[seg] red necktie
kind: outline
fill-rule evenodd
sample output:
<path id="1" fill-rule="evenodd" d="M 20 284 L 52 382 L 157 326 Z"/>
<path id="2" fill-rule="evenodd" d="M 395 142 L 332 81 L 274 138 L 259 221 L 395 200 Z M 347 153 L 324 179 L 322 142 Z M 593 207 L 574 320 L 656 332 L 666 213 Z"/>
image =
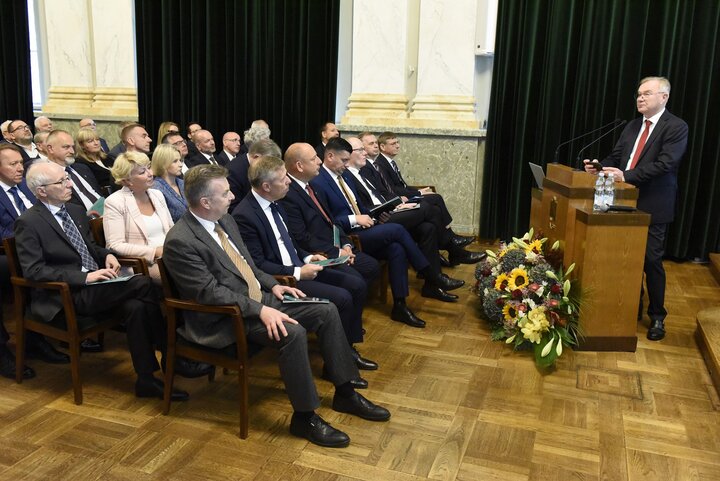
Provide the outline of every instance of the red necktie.
<path id="1" fill-rule="evenodd" d="M 650 120 L 645 120 L 645 128 L 641 135 L 636 149 L 629 168 L 628 170 L 634 169 L 636 165 L 643 150 L 646 143 L 648 137 L 651 124 L 652 124 Z"/>
<path id="2" fill-rule="evenodd" d="M 310 185 L 306 183 L 306 189 L 311 199 L 317 207 L 327 222 L 332 225 L 333 224 L 329 217 L 324 210 L 315 195 L 314 191 Z"/>

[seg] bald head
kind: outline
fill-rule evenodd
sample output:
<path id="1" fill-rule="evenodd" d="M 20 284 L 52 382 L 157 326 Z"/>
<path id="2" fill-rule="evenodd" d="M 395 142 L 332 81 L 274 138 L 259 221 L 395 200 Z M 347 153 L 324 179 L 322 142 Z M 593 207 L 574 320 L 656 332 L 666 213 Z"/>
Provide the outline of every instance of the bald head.
<path id="1" fill-rule="evenodd" d="M 222 142 L 224 150 L 235 156 L 239 153 L 240 149 L 240 137 L 238 133 L 234 132 L 226 132 L 223 136 Z"/>
<path id="2" fill-rule="evenodd" d="M 94 120 L 90 118 L 84 118 L 79 121 L 79 125 L 80 129 L 85 128 L 89 128 L 93 130 L 96 130 L 96 125 Z"/>
<path id="3" fill-rule="evenodd" d="M 198 150 L 203 153 L 209 155 L 213 154 L 215 151 L 215 144 L 214 139 L 211 133 L 206 130 L 202 129 L 197 131 L 194 135 L 194 141 Z"/>
<path id="4" fill-rule="evenodd" d="M 307 183 L 318 175 L 320 167 L 322 164 L 321 160 L 318 158 L 314 148 L 309 143 L 294 143 L 287 148 L 284 158 L 286 168 L 288 173 L 299 180 Z"/>

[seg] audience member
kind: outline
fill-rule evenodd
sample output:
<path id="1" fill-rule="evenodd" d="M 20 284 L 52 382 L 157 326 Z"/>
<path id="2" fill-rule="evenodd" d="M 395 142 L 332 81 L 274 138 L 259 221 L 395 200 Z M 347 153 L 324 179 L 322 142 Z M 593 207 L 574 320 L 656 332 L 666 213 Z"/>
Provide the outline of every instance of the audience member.
<path id="1" fill-rule="evenodd" d="M 223 150 L 215 157 L 220 165 L 227 167 L 230 163 L 238 154 L 240 150 L 241 142 L 240 136 L 235 132 L 226 132 L 223 136 L 222 143 L 223 141 Z"/>
<path id="2" fill-rule="evenodd" d="M 187 124 L 187 144 L 189 155 L 193 155 L 199 152 L 196 146 L 195 134 L 201 130 L 203 130 L 202 126 L 198 123 L 193 121 Z"/>
<path id="3" fill-rule="evenodd" d="M 181 174 L 178 176 L 182 176 L 188 169 L 187 165 L 185 164 L 185 160 L 188 155 L 188 148 L 187 141 L 178 133 L 167 133 L 161 143 L 171 145 L 180 153 L 181 169 Z"/>
<path id="4" fill-rule="evenodd" d="M 210 305 L 236 304 L 242 312 L 247 336 L 251 341 L 278 348 L 280 372 L 294 411 L 290 424 L 290 433 L 322 446 L 339 447 L 348 446 L 349 436 L 333 428 L 314 412 L 321 403 L 313 381 L 307 346 L 307 330 L 316 332 L 327 375 L 336 388 L 332 404 L 334 410 L 376 421 L 386 421 L 391 416 L 387 410 L 374 404 L 355 391 L 350 382 L 359 376 L 343 331 L 337 310 L 333 304 L 283 304 L 283 296 L 304 297 L 304 293 L 298 289 L 281 285 L 272 277 L 256 267 L 232 218 L 226 212 L 232 197 L 226 177 L 227 170 L 217 165 L 200 165 L 188 171 L 185 180 L 189 211 L 173 227 L 167 237 L 164 250 L 164 259 L 182 297 Z M 191 341 L 210 347 L 235 352 L 235 333 L 233 324 L 219 315 L 188 313 L 181 334 Z"/>
<path id="5" fill-rule="evenodd" d="M 48 117 L 44 116 L 40 116 L 35 119 L 34 124 L 36 133 L 41 132 L 45 132 L 49 133 L 53 130 L 53 123 Z"/>
<path id="6" fill-rule="evenodd" d="M 239 154 L 234 161 L 229 164 L 228 169 L 229 170 L 228 181 L 232 192 L 235 197 L 231 203 L 230 208 L 231 213 L 238 203 L 250 192 L 251 188 L 248 176 L 248 171 L 251 164 L 256 160 L 263 156 L 271 156 L 280 158 L 282 154 L 278 145 L 270 139 L 266 138 L 252 143 L 250 151 L 245 154 Z"/>
<path id="7" fill-rule="evenodd" d="M 100 193 L 101 189 L 95 177 L 87 166 L 82 164 L 76 164 L 74 154 L 74 143 L 72 138 L 69 133 L 63 130 L 55 130 L 47 137 L 47 143 L 48 157 L 50 161 L 62 167 L 72 181 L 69 188 L 71 195 L 69 201 L 80 206 L 84 207 L 86 211 L 90 211 L 95 204 L 102 196 Z"/>
<path id="8" fill-rule="evenodd" d="M 152 162 L 152 170 L 155 177 L 155 181 L 152 187 L 163 194 L 173 222 L 177 222 L 187 209 L 187 204 L 184 193 L 184 185 L 183 181 L 180 177 L 182 174 L 182 164 L 181 154 L 175 146 L 168 144 L 162 144 L 157 147 L 153 153 Z"/>
<path id="9" fill-rule="evenodd" d="M 212 164 L 219 165 L 214 156 L 215 148 L 214 138 L 210 132 L 206 130 L 199 130 L 194 133 L 194 141 L 198 152 L 194 154 L 189 154 L 185 161 L 189 169 L 190 168 L 202 164 Z"/>
<path id="10" fill-rule="evenodd" d="M 325 151 L 325 147 L 328 141 L 333 138 L 340 137 L 340 133 L 335 124 L 331 122 L 327 122 L 323 124 L 319 130 L 321 141 L 315 148 L 317 154 L 320 159 L 324 158 Z"/>
<path id="11" fill-rule="evenodd" d="M 341 265 L 325 269 L 311 262 L 326 260 L 326 256 L 304 251 L 288 233 L 285 211 L 276 203 L 287 194 L 289 181 L 282 159 L 267 156 L 259 159 L 250 167 L 248 175 L 253 189 L 238 205 L 232 213 L 243 239 L 257 267 L 270 275 L 292 275 L 297 281 L 297 287 L 310 296 L 329 299 L 337 307 L 349 345 L 362 342 L 362 314 L 367 294 L 367 285 L 359 273 L 348 266 Z M 361 357 L 353 347 L 353 356 L 360 368 L 377 369 L 377 364 Z M 355 381 L 354 387 L 364 387 L 368 384 L 362 379 Z"/>
<path id="12" fill-rule="evenodd" d="M 119 131 L 121 141 L 113 147 L 108 153 L 109 159 L 114 159 L 122 153 L 126 152 L 126 146 L 122 140 L 122 133 L 125 128 L 131 125 L 137 124 L 133 121 L 124 121 L 119 124 L 120 133 Z"/>
<path id="13" fill-rule="evenodd" d="M 79 121 L 79 129 L 87 128 L 91 129 L 95 131 L 98 129 L 94 120 L 90 118 L 84 118 Z M 102 151 L 109 155 L 110 149 L 105 138 L 99 137 L 101 147 Z"/>
<path id="14" fill-rule="evenodd" d="M 102 151 L 99 134 L 94 130 L 89 128 L 81 128 L 75 136 L 75 144 L 76 158 L 78 165 L 85 165 L 94 176 L 103 194 L 107 195 L 114 190 L 112 186 L 110 170 L 112 166 L 106 153 Z"/>
<path id="15" fill-rule="evenodd" d="M 271 135 L 271 131 L 267 123 L 263 120 L 256 120 L 251 125 L 250 129 L 246 130 L 243 135 L 243 144 L 240 153 L 248 153 L 253 143 L 265 139 L 269 139 Z"/>
<path id="16" fill-rule="evenodd" d="M 34 135 L 33 140 L 36 145 L 40 160 L 48 160 L 47 153 L 46 144 L 46 140 L 49 134 L 48 132 L 39 132 Z"/>
<path id="17" fill-rule="evenodd" d="M 135 276 L 121 283 L 103 284 L 105 280 L 116 279 L 121 265 L 110 251 L 95 244 L 89 231 L 89 222 L 82 209 L 67 202 L 72 195 L 70 178 L 60 165 L 50 162 L 42 162 L 33 164 L 27 174 L 27 184 L 39 201 L 18 218 L 15 225 L 18 255 L 25 277 L 32 281 L 63 281 L 70 285 L 76 313 L 81 316 L 92 317 L 106 315 L 114 311 L 122 314 L 127 333 L 127 340 L 137 378 L 134 391 L 138 397 L 153 397 L 162 398 L 164 386 L 153 374 L 159 367 L 155 355 L 155 346 L 165 353 L 166 334 L 162 314 L 149 277 Z M 59 293 L 39 293 L 31 297 L 30 312 L 39 319 L 50 323 L 60 312 L 62 308 Z M 172 398 L 179 400 L 188 399 L 187 392 L 175 391 Z"/>
<path id="18" fill-rule="evenodd" d="M 19 147 L 24 163 L 26 169 L 31 162 L 40 158 L 39 153 L 35 144 L 33 141 L 33 135 L 28 125 L 23 120 L 13 120 L 8 126 L 8 136 L 9 142 Z"/>
<path id="19" fill-rule="evenodd" d="M 2 139 L 0 139 L 0 143 L 11 143 L 11 141 L 9 137 L 8 128 L 10 124 L 12 122 L 11 120 L 7 120 L 0 124 L 0 131 L 2 134 Z"/>
<path id="20" fill-rule="evenodd" d="M 166 121 L 161 123 L 158 129 L 158 134 L 155 140 L 159 143 L 161 143 L 165 136 L 170 133 L 175 133 L 179 134 L 179 129 L 178 125 L 174 122 L 170 121 Z"/>

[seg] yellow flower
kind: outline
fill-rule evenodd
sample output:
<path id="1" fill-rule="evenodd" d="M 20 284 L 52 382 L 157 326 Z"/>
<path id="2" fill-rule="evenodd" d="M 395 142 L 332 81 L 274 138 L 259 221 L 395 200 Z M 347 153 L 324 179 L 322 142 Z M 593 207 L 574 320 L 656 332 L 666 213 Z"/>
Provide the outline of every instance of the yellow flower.
<path id="1" fill-rule="evenodd" d="M 549 322 L 546 313 L 546 309 L 543 305 L 530 311 L 526 317 L 526 319 L 522 326 L 521 331 L 525 339 L 537 344 L 541 343 L 542 333 L 549 329 Z"/>
<path id="2" fill-rule="evenodd" d="M 549 328 L 549 323 L 547 319 L 546 310 L 546 306 L 540 306 L 531 310 L 528 314 L 528 318 L 531 322 L 539 325 L 544 324 Z"/>
<path id="3" fill-rule="evenodd" d="M 510 290 L 521 289 L 529 285 L 528 275 L 526 270 L 518 267 L 512 270 L 510 274 L 508 285 Z"/>
<path id="4" fill-rule="evenodd" d="M 512 305 L 510 303 L 506 303 L 502 310 L 505 320 L 514 320 L 517 316 L 518 312 L 516 308 Z"/>
<path id="5" fill-rule="evenodd" d="M 537 254 L 541 253 L 542 249 L 542 242 L 540 239 L 536 239 L 528 244 L 526 251 L 533 252 Z"/>
<path id="6" fill-rule="evenodd" d="M 498 290 L 503 290 L 507 284 L 509 280 L 508 276 L 504 273 L 502 273 L 497 276 L 494 287 Z"/>

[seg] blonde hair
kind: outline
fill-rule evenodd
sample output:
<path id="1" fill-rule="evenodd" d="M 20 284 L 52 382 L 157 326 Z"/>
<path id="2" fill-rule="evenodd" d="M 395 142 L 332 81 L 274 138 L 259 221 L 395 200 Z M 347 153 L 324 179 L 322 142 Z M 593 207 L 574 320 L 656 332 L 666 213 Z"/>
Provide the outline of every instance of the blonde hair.
<path id="1" fill-rule="evenodd" d="M 158 131 L 157 142 L 160 143 L 164 137 L 169 131 L 170 127 L 173 126 L 177 128 L 177 132 L 179 133 L 179 127 L 175 122 L 169 121 L 165 121 L 160 124 Z"/>
<path id="2" fill-rule="evenodd" d="M 132 171 L 136 166 L 145 167 L 150 167 L 150 160 L 146 154 L 132 151 L 134 152 L 126 152 L 118 156 L 115 161 L 111 170 L 111 173 L 117 185 L 122 185 L 122 180 L 128 180 Z"/>
<path id="3" fill-rule="evenodd" d="M 171 144 L 160 144 L 154 150 L 152 158 L 152 166 L 153 174 L 158 177 L 165 175 L 168 166 L 177 158 L 181 158 L 180 152 Z"/>
<path id="4" fill-rule="evenodd" d="M 83 148 L 83 143 L 100 138 L 98 133 L 94 130 L 86 127 L 79 130 L 75 137 L 75 150 L 77 157 L 78 157 L 89 162 L 93 162 L 98 159 L 91 158 L 88 152 Z M 100 161 L 101 160 L 105 160 L 107 154 L 101 150 L 96 154 Z"/>

